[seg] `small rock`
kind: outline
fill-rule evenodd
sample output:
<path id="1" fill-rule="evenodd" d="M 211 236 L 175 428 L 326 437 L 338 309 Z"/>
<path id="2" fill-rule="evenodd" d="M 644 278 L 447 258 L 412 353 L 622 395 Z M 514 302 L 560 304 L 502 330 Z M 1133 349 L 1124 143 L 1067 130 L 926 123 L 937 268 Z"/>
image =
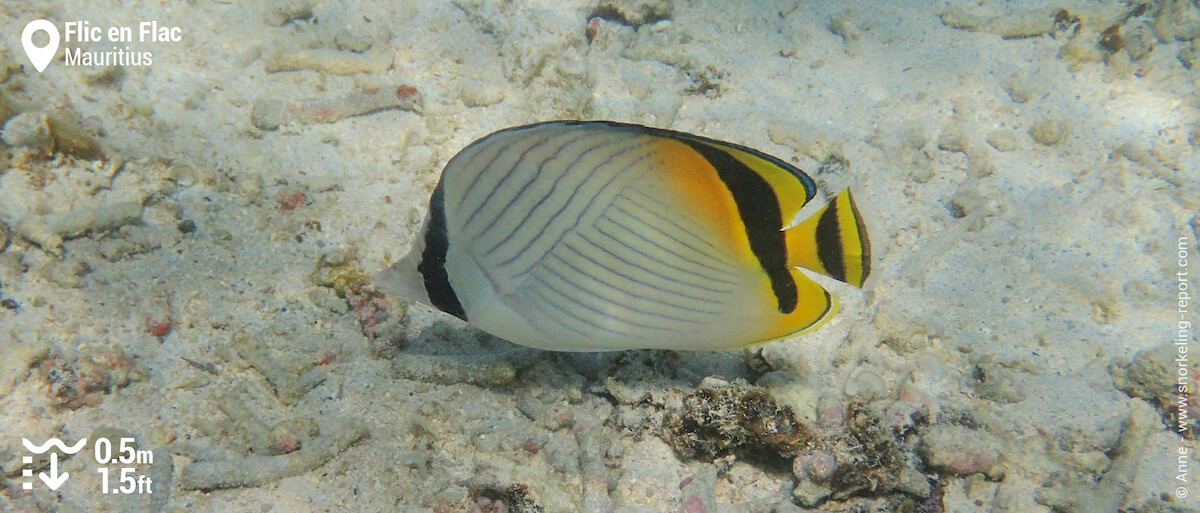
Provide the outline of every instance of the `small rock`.
<path id="1" fill-rule="evenodd" d="M 589 18 L 598 17 L 631 26 L 635 29 L 645 24 L 670 19 L 673 9 L 673 0 L 604 0 L 598 4 Z"/>
<path id="2" fill-rule="evenodd" d="M 162 446 L 173 442 L 176 438 L 176 430 L 165 424 L 157 424 L 150 430 L 149 439 L 151 443 L 157 446 Z"/>
<path id="3" fill-rule="evenodd" d="M 768 125 L 767 130 L 769 138 L 774 142 L 791 148 L 818 161 L 824 161 L 833 155 L 842 153 L 838 138 L 819 126 L 802 122 L 781 122 Z"/>
<path id="4" fill-rule="evenodd" d="M 1130 364 L 1114 364 L 1110 371 L 1113 375 L 1116 387 L 1132 396 L 1157 401 L 1169 401 L 1174 392 L 1173 365 L 1172 360 L 1176 355 L 1175 347 L 1168 345 L 1162 345 L 1155 348 L 1139 351 Z"/>
<path id="5" fill-rule="evenodd" d="M 877 374 L 873 372 L 864 370 L 857 373 L 848 379 L 844 387 L 845 394 L 850 397 L 865 401 L 873 400 L 883 396 L 886 392 L 887 387 L 882 378 Z"/>
<path id="6" fill-rule="evenodd" d="M 197 180 L 197 173 L 190 165 L 181 162 L 177 162 L 171 164 L 167 169 L 167 174 L 168 178 L 183 187 L 189 187 L 195 184 Z"/>
<path id="7" fill-rule="evenodd" d="M 300 449 L 305 440 L 311 440 L 319 436 L 319 429 L 316 423 L 310 418 L 298 418 L 279 422 L 269 429 L 268 436 L 271 442 L 271 450 L 276 454 L 287 454 Z"/>
<path id="8" fill-rule="evenodd" d="M 940 425 L 929 427 L 922 431 L 919 450 L 927 465 L 943 473 L 962 476 L 978 473 L 983 473 L 990 478 L 997 478 L 1002 474 L 997 467 L 1001 461 L 1004 448 L 1000 439 L 988 432 L 974 430 L 961 426 Z"/>
<path id="9" fill-rule="evenodd" d="M 812 433 L 808 425 L 799 422 L 790 407 L 780 404 L 768 389 L 748 386 L 742 381 L 721 385 L 722 381 L 713 379 L 682 399 L 682 407 L 669 412 L 664 422 L 668 441 L 680 454 L 691 457 L 713 459 L 741 451 L 756 451 L 767 450 L 789 458 L 794 456 L 799 448 L 812 439 Z"/>
<path id="10" fill-rule="evenodd" d="M 125 67 L 115 64 L 104 66 L 83 66 L 79 67 L 85 81 L 91 84 L 101 86 L 114 86 L 120 83 L 127 75 Z M 102 45 L 98 45 L 89 49 L 89 51 L 100 52 L 106 51 Z"/>
<path id="11" fill-rule="evenodd" d="M 77 158 L 88 160 L 97 160 L 103 157 L 104 153 L 101 148 L 99 141 L 85 131 L 83 127 L 71 118 L 69 112 L 66 116 L 60 113 L 47 115 L 45 121 L 50 130 L 50 134 L 53 140 L 55 152 L 73 156 Z"/>
<path id="12" fill-rule="evenodd" d="M 360 53 L 367 51 L 374 45 L 374 38 L 372 34 L 361 27 L 342 27 L 334 37 L 334 41 L 339 49 Z"/>
<path id="13" fill-rule="evenodd" d="M 293 190 L 285 190 L 280 193 L 279 198 L 279 205 L 285 210 L 293 210 L 305 204 L 306 199 L 306 195 L 303 191 Z"/>
<path id="14" fill-rule="evenodd" d="M 140 200 L 89 208 L 84 208 L 71 211 L 37 216 L 28 216 L 19 220 L 14 229 L 23 237 L 37 244 L 45 250 L 57 256 L 61 256 L 61 246 L 64 239 L 76 238 L 88 233 L 100 233 L 109 232 L 127 225 L 140 222 L 142 215 L 142 204 Z"/>
<path id="15" fill-rule="evenodd" d="M 939 150 L 967 153 L 969 146 L 969 138 L 968 133 L 964 126 L 960 123 L 954 123 L 945 129 L 939 137 L 937 143 Z"/>
<path id="16" fill-rule="evenodd" d="M 1132 58 L 1127 51 L 1117 51 L 1106 55 L 1105 59 L 1106 67 L 1106 72 L 1113 78 L 1123 79 L 1132 77 L 1136 71 Z"/>
<path id="17" fill-rule="evenodd" d="M 1044 118 L 1033 125 L 1030 129 L 1030 136 L 1038 143 L 1047 146 L 1057 145 L 1064 140 L 1069 131 L 1067 124 L 1060 120 L 1052 118 Z"/>
<path id="18" fill-rule="evenodd" d="M 1156 39 L 1151 28 L 1144 23 L 1138 23 L 1131 26 L 1126 32 L 1124 36 L 1125 48 L 1133 60 L 1141 60 L 1148 56 L 1153 50 L 1156 42 Z"/>
<path id="19" fill-rule="evenodd" d="M 821 483 L 806 479 L 801 479 L 797 483 L 792 493 L 793 498 L 797 504 L 806 508 L 811 508 L 815 507 L 831 495 L 835 490 L 827 484 Z"/>
<path id="20" fill-rule="evenodd" d="M 126 256 L 140 252 L 141 247 L 135 243 L 122 239 L 106 239 L 101 241 L 98 248 L 101 255 L 108 261 L 116 261 Z"/>
<path id="21" fill-rule="evenodd" d="M 1061 48 L 1058 54 L 1059 58 L 1071 65 L 1073 69 L 1084 63 L 1097 62 L 1102 60 L 1106 53 L 1096 44 L 1101 35 L 1094 31 L 1083 30 L 1078 33 L 1066 44 Z"/>
<path id="22" fill-rule="evenodd" d="M 1153 27 L 1154 31 L 1160 39 L 1165 41 L 1178 40 L 1182 41 L 1200 39 L 1200 7 L 1187 0 L 1167 0 L 1153 3 L 1159 8 L 1153 13 L 1154 22 Z"/>
<path id="23" fill-rule="evenodd" d="M 155 337 L 160 338 L 165 337 L 170 331 L 172 327 L 172 323 L 170 317 L 152 317 L 148 316 L 145 320 L 145 326 L 148 333 Z"/>
<path id="24" fill-rule="evenodd" d="M 971 384 L 980 398 L 1002 403 L 1015 403 L 1023 401 L 1027 395 L 1023 384 L 1017 375 L 1017 371 L 995 361 L 990 356 L 980 360 L 973 369 L 971 377 Z"/>
<path id="25" fill-rule="evenodd" d="M 134 358 L 118 348 L 91 348 L 83 354 L 66 355 L 57 350 L 47 351 L 34 361 L 35 371 L 46 383 L 46 389 L 57 406 L 72 409 L 99 404 L 105 394 L 111 394 L 135 381 L 146 379 L 146 370 L 135 362 Z"/>
<path id="26" fill-rule="evenodd" d="M 255 200 L 262 191 L 264 184 L 262 176 L 256 173 L 252 173 L 239 177 L 234 188 L 234 192 L 250 201 Z"/>
<path id="27" fill-rule="evenodd" d="M 269 9 L 266 14 L 266 22 L 271 25 L 276 26 L 281 26 L 293 21 L 298 20 L 311 19 L 313 16 L 313 6 L 311 0 L 284 0 L 274 4 L 273 8 Z"/>
<path id="28" fill-rule="evenodd" d="M 861 39 L 864 33 L 863 29 L 856 21 L 856 14 L 852 12 L 847 11 L 831 17 L 829 23 L 828 27 L 831 32 L 844 38 L 847 42 Z"/>
<path id="29" fill-rule="evenodd" d="M 1015 103 L 1023 104 L 1029 102 L 1034 95 L 1033 88 L 1027 80 L 1019 74 L 1014 73 L 1005 79 L 1001 85 Z"/>
<path id="30" fill-rule="evenodd" d="M 505 94 L 502 88 L 497 85 L 481 81 L 467 80 L 460 85 L 459 97 L 463 104 L 469 107 L 479 107 L 492 105 L 500 102 L 505 98 Z"/>
<path id="31" fill-rule="evenodd" d="M 1188 44 L 1182 44 L 1178 54 L 1179 61 L 1189 70 L 1194 67 L 1200 54 L 1200 49 L 1198 49 L 1196 41 L 1193 41 Z"/>
<path id="32" fill-rule="evenodd" d="M 1006 152 L 1016 149 L 1017 145 L 1017 140 L 1015 135 L 1009 130 L 994 130 L 987 135 L 986 139 L 989 144 L 999 151 Z"/>
<path id="33" fill-rule="evenodd" d="M 87 271 L 87 267 L 85 263 L 77 259 L 71 259 L 64 261 L 54 261 L 47 265 L 42 271 L 43 276 L 50 281 L 60 286 L 67 288 L 78 288 L 82 287 L 82 277 Z"/>
<path id="34" fill-rule="evenodd" d="M 47 118 L 44 114 L 39 113 L 25 112 L 17 115 L 4 124 L 2 138 L 4 143 L 16 147 L 27 147 L 33 149 L 50 149 L 53 145 L 53 140 Z"/>
<path id="35" fill-rule="evenodd" d="M 920 498 L 927 498 L 931 496 L 931 486 L 928 479 L 919 471 L 910 467 L 903 467 L 900 472 L 895 484 L 895 489 Z"/>
<path id="36" fill-rule="evenodd" d="M 805 478 L 822 483 L 828 481 L 833 475 L 837 468 L 837 462 L 833 455 L 825 451 L 806 451 L 797 456 L 793 461 L 793 473 L 799 478 Z"/>
<path id="37" fill-rule="evenodd" d="M 19 109 L 15 106 L 12 103 L 7 97 L 0 95 L 0 124 L 3 124 L 19 113 Z M 4 77 L 5 81 L 10 76 L 8 67 L 0 67 L 0 77 Z M 19 65 L 16 69 L 20 69 Z"/>

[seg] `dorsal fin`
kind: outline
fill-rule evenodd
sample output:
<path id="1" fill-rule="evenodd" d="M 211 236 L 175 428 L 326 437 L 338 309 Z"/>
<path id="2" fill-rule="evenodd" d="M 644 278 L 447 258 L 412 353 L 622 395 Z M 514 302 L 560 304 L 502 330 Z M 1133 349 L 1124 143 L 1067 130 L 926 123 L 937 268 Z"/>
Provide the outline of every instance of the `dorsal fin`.
<path id="1" fill-rule="evenodd" d="M 816 186 L 814 181 L 800 169 L 780 159 L 757 150 L 736 144 L 683 133 L 660 129 L 651 129 L 653 133 L 681 140 L 693 144 L 700 144 L 728 154 L 755 172 L 768 182 L 776 194 L 785 225 L 789 223 L 816 194 Z"/>

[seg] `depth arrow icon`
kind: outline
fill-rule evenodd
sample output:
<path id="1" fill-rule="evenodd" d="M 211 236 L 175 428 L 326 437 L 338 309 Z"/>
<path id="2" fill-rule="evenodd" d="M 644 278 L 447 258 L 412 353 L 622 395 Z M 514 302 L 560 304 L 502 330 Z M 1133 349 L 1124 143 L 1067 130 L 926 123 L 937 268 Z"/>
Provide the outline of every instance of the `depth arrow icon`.
<path id="1" fill-rule="evenodd" d="M 70 473 L 64 472 L 60 475 L 57 468 L 58 462 L 58 457 L 57 453 L 50 453 L 50 472 L 48 476 L 46 472 L 39 473 L 39 478 L 54 492 L 65 483 Z"/>

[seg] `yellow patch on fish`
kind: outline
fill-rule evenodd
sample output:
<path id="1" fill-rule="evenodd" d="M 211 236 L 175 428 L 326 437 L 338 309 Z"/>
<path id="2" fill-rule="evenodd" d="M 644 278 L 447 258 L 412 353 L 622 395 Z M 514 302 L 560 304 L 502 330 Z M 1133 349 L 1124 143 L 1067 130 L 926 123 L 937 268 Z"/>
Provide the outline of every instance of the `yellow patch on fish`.
<path id="1" fill-rule="evenodd" d="M 376 282 L 386 292 L 431 305 L 511 342 L 550 350 L 581 351 L 657 348 L 681 350 L 733 349 L 782 338 L 820 327 L 838 309 L 831 295 L 797 269 L 802 267 L 860 287 L 869 275 L 870 253 L 866 229 L 848 189 L 798 225 L 787 228 L 800 209 L 816 195 L 815 182 L 800 170 L 772 156 L 739 145 L 668 130 L 609 122 L 557 121 L 501 130 L 472 143 L 450 161 L 432 195 L 425 225 L 408 256 L 377 275 Z"/>

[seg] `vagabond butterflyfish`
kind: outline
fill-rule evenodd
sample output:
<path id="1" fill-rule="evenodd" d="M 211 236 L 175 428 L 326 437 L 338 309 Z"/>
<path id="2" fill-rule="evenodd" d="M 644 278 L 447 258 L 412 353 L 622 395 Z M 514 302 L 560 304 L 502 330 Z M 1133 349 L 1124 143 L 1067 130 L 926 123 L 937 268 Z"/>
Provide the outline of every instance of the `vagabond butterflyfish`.
<path id="1" fill-rule="evenodd" d="M 837 301 L 799 267 L 860 287 L 871 271 L 868 233 L 848 188 L 803 221 L 793 222 L 803 206 L 816 196 L 816 184 L 804 172 L 780 159 L 744 146 L 664 129 L 602 121 L 554 121 L 500 130 L 472 143 L 450 160 L 432 194 L 424 224 L 408 256 L 376 275 L 375 285 L 384 292 L 430 305 L 510 342 L 555 351 L 593 351 L 650 348 L 681 350 L 715 350 L 741 348 L 815 330 L 837 312 Z"/>

